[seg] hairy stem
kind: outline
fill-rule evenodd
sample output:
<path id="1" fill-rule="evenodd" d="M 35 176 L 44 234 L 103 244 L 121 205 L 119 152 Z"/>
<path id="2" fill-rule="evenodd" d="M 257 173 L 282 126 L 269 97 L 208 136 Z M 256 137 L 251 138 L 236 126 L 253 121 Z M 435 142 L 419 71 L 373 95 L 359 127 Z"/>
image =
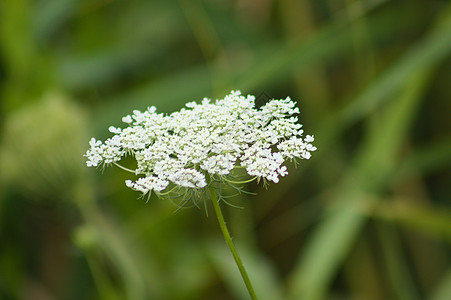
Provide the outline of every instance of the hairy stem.
<path id="1" fill-rule="evenodd" d="M 250 295 L 253 300 L 258 299 L 245 269 L 240 257 L 239 256 L 228 230 L 217 198 L 215 189 L 212 187 L 210 187 L 211 198 L 215 211 L 219 224 L 225 240 L 232 254 L 237 266 L 238 267 L 245 284 Z"/>

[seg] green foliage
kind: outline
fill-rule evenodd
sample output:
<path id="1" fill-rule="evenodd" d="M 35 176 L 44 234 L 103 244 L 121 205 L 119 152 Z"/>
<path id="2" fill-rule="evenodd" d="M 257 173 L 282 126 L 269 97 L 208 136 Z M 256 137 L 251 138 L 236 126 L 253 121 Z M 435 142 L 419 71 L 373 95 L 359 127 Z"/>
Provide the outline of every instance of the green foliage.
<path id="1" fill-rule="evenodd" d="M 302 122 L 308 132 L 314 133 L 318 151 L 297 169 L 289 165 L 289 175 L 267 189 L 253 183 L 246 188 L 257 195 L 243 193 L 226 201 L 243 209 L 223 205 L 228 225 L 260 299 L 450 299 L 451 196 L 451 101 L 451 5 L 446 1 L 287 1 L 144 1 L 2 0 L 0 4 L 0 299 L 248 299 L 248 295 L 219 231 L 212 209 L 191 207 L 178 210 L 175 204 L 152 197 L 148 203 L 124 186 L 125 174 L 114 168 L 105 169 L 102 175 L 84 167 L 83 156 L 91 136 L 104 138 L 109 125 L 118 125 L 122 116 L 154 104 L 162 113 L 177 110 L 187 101 L 221 97 L 233 89 L 256 95 L 264 92 L 277 99 L 291 96 L 300 105 Z"/>

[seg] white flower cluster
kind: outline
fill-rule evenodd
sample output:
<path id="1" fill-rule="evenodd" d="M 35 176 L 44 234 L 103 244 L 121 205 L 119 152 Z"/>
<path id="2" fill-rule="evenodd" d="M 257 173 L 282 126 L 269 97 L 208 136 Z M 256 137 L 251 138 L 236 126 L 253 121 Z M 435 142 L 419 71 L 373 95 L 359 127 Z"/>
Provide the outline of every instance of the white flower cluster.
<path id="1" fill-rule="evenodd" d="M 303 131 L 295 115 L 300 112 L 295 103 L 288 98 L 283 100 L 271 100 L 259 109 L 255 108 L 255 97 L 250 95 L 244 98 L 239 91 L 232 91 L 228 96 L 213 103 L 206 98 L 199 104 L 195 102 L 186 103 L 186 107 L 169 115 L 157 114 L 154 106 L 143 112 L 134 110 L 132 115 L 128 115 L 121 120 L 129 125 L 123 129 L 110 126 L 109 131 L 115 135 L 103 142 L 92 138 L 90 142 L 90 148 L 85 155 L 89 167 L 112 163 L 117 164 L 126 155 L 134 156 L 137 163 L 134 173 L 141 177 L 135 181 L 127 180 L 125 185 L 144 194 L 150 191 L 163 192 L 170 183 L 186 188 L 201 189 L 207 186 L 209 178 L 214 176 L 222 178 L 230 174 L 235 167 L 240 166 L 251 176 L 277 183 L 280 176 L 287 175 L 287 168 L 282 165 L 286 159 L 309 159 L 316 148 L 310 143 L 314 141 L 313 136 L 307 135 L 303 138 Z"/>

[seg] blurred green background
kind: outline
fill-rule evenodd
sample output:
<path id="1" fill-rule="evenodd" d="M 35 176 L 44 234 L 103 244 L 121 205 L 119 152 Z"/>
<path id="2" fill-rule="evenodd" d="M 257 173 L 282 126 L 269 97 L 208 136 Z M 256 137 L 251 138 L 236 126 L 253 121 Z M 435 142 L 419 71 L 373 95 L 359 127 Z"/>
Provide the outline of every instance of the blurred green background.
<path id="1" fill-rule="evenodd" d="M 128 175 L 116 168 L 88 169 L 83 157 L 91 137 L 108 138 L 108 125 L 120 125 L 122 116 L 154 104 L 161 113 L 178 110 L 188 101 L 222 97 L 232 90 L 241 90 L 244 94 L 269 95 L 277 99 L 290 96 L 299 103 L 304 130 L 315 135 L 318 151 L 296 169 L 289 164 L 289 176 L 265 190 L 261 185 L 249 184 L 246 189 L 258 195 L 242 195 L 229 200 L 244 210 L 223 205 L 228 224 L 260 299 L 416 299 L 451 300 L 451 2 L 436 0 L 389 1 L 385 0 L 322 0 L 318 1 L 270 0 L 152 1 L 138 0 L 0 0 L 0 299 L 103 299 L 248 299 L 247 292 L 221 235 L 211 207 L 208 214 L 195 207 L 179 210 L 173 203 L 152 197 L 147 204 L 123 184 Z"/>

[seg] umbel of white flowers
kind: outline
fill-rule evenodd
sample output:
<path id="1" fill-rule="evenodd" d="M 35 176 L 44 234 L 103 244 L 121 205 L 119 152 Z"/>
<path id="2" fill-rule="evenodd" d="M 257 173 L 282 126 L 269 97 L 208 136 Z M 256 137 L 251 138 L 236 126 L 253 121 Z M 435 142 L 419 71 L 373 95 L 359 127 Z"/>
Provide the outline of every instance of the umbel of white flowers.
<path id="1" fill-rule="evenodd" d="M 313 136 L 307 135 L 303 138 L 303 132 L 296 116 L 300 111 L 291 99 L 271 100 L 257 110 L 255 106 L 255 97 L 251 95 L 245 97 L 238 91 L 232 91 L 229 95 L 212 103 L 210 99 L 204 98 L 201 103 L 191 102 L 187 103 L 185 108 L 171 114 L 156 113 L 154 105 L 143 112 L 137 110 L 121 119 L 129 126 L 122 129 L 111 126 L 109 130 L 114 135 L 103 142 L 92 138 L 90 142 L 90 148 L 86 154 L 88 167 L 114 164 L 136 174 L 137 180 L 126 180 L 125 185 L 144 194 L 154 191 L 162 196 L 170 186 L 176 186 L 191 190 L 199 190 L 208 186 L 213 178 L 226 181 L 234 169 L 245 169 L 246 173 L 254 179 L 277 183 L 280 176 L 287 176 L 287 169 L 283 164 L 285 160 L 308 159 L 317 148 L 310 143 L 314 141 Z M 136 158 L 136 170 L 130 170 L 117 163 L 128 154 Z"/>

